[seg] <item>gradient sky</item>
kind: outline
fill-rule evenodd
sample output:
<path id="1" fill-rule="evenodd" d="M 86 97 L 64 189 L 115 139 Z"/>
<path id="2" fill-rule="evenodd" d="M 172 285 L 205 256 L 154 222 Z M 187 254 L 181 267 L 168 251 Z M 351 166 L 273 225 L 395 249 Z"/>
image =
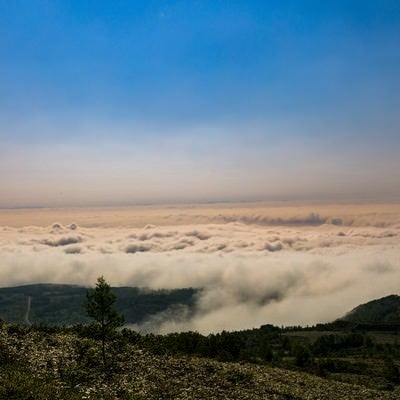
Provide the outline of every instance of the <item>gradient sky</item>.
<path id="1" fill-rule="evenodd" d="M 132 204 L 139 202 L 294 199 L 400 198 L 400 2 L 396 0 L 361 0 L 181 1 L 74 1 L 0 0 L 0 207 Z"/>

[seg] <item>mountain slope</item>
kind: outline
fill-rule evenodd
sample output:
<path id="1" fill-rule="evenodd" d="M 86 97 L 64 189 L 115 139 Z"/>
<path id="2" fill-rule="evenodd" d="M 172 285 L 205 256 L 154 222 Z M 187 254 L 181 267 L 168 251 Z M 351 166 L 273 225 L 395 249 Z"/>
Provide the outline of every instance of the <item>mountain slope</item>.
<path id="1" fill-rule="evenodd" d="M 374 300 L 358 306 L 352 310 L 341 319 L 342 320 L 350 322 L 368 324 L 400 324 L 400 296 L 395 295 L 391 295 L 378 299 Z"/>

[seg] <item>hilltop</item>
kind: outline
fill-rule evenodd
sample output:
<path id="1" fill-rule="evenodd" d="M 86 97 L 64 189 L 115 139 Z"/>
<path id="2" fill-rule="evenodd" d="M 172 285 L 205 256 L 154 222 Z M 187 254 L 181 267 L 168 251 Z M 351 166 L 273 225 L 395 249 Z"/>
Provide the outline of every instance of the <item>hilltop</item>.
<path id="1" fill-rule="evenodd" d="M 400 296 L 396 295 L 390 295 L 385 297 L 367 302 L 356 307 L 344 316 L 341 320 L 349 322 L 367 324 L 400 324 Z"/>

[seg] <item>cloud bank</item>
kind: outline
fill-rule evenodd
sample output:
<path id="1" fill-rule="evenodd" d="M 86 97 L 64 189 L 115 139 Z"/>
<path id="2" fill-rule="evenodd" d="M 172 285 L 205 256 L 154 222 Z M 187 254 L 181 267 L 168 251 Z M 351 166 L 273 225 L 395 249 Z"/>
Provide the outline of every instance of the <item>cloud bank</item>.
<path id="1" fill-rule="evenodd" d="M 0 226 L 0 277 L 1 287 L 36 282 L 56 282 L 92 285 L 101 273 L 114 285 L 129 285 L 156 288 L 173 288 L 192 287 L 201 288 L 194 313 L 190 313 L 182 306 L 147 320 L 138 328 L 149 331 L 166 332 L 177 330 L 197 330 L 204 333 L 226 329 L 243 329 L 267 323 L 283 325 L 308 324 L 333 320 L 360 303 L 392 293 L 397 293 L 400 279 L 400 252 L 398 219 L 386 216 L 383 207 L 381 213 L 355 216 L 352 224 L 346 223 L 348 216 L 340 214 L 328 221 L 318 213 L 308 214 L 309 218 L 292 218 L 285 209 L 282 217 L 274 216 L 274 220 L 258 219 L 256 224 L 245 212 L 240 218 L 240 210 L 228 210 L 240 220 L 221 223 L 209 223 L 212 217 L 208 211 L 199 218 L 201 210 L 192 210 L 191 223 L 179 224 L 178 212 L 174 217 L 168 217 L 170 224 L 159 225 L 152 223 L 161 220 L 159 215 L 149 219 L 141 227 L 117 225 L 89 226 L 72 221 L 55 222 L 46 226 Z M 206 219 L 208 223 L 198 223 L 198 219 Z M 216 214 L 227 214 L 225 209 Z M 182 216 L 186 211 L 178 210 Z"/>

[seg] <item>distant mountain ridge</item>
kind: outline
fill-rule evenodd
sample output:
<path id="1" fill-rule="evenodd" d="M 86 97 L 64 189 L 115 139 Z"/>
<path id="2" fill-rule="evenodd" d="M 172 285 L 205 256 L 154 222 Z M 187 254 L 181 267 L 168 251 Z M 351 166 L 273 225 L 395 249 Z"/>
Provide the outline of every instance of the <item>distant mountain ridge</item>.
<path id="1" fill-rule="evenodd" d="M 356 307 L 339 320 L 341 320 L 349 322 L 365 324 L 400 324 L 400 296 L 396 295 L 390 295 L 385 297 L 367 302 Z"/>
<path id="2" fill-rule="evenodd" d="M 0 288 L 0 319 L 11 323 L 22 324 L 68 325 L 85 324 L 90 322 L 82 306 L 88 288 L 80 286 L 64 284 L 51 284 L 43 283 L 14 287 Z M 198 289 L 188 288 L 167 290 L 167 289 L 154 290 L 146 288 L 130 287 L 113 287 L 112 292 L 117 296 L 116 307 L 123 315 L 127 324 L 139 323 L 151 316 L 175 307 L 187 307 L 189 311 L 194 310 Z"/>

